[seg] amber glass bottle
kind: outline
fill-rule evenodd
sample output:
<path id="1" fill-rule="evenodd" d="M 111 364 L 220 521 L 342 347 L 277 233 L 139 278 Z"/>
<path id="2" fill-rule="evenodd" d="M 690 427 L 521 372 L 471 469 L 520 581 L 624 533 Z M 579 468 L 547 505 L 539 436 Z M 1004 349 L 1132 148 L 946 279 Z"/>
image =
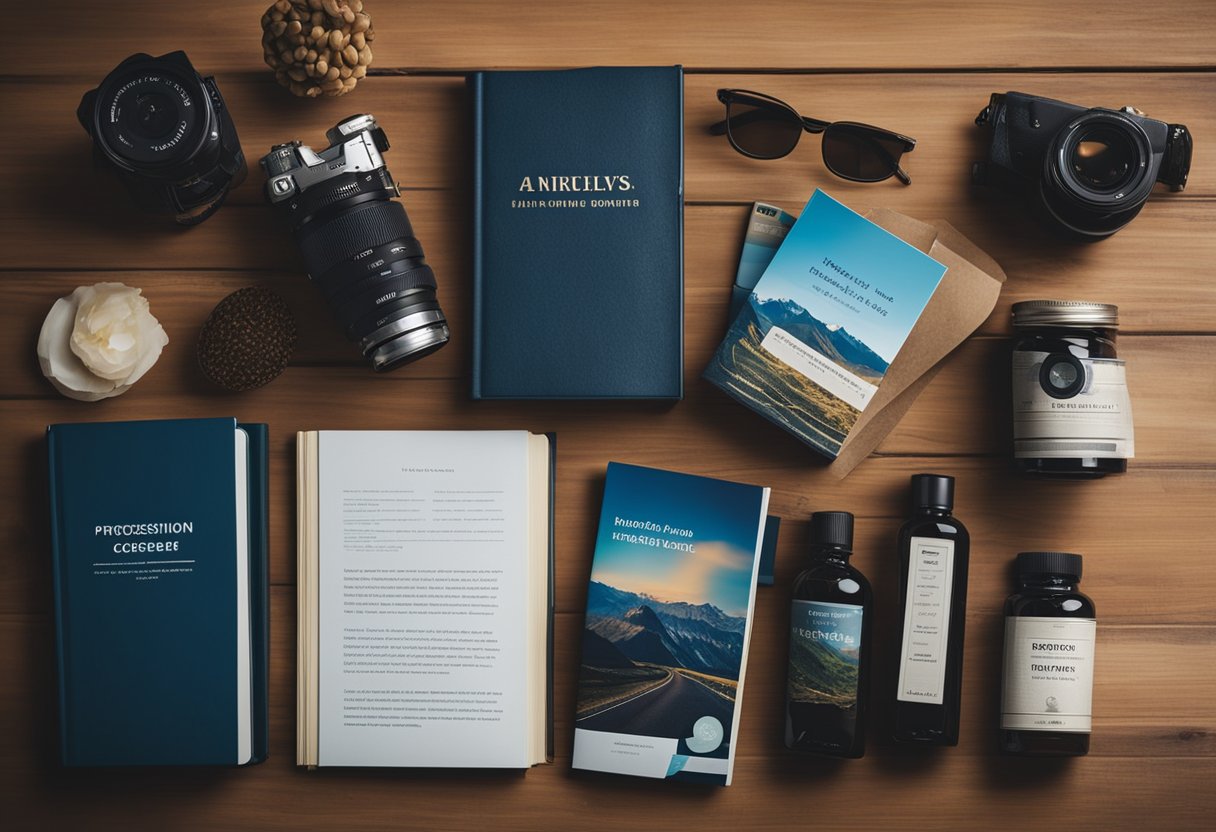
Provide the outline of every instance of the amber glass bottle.
<path id="1" fill-rule="evenodd" d="M 868 580 L 849 563 L 853 538 L 853 515 L 847 512 L 817 512 L 811 516 L 811 564 L 795 580 L 792 596 L 785 743 L 791 749 L 854 759 L 864 755 L 866 706 L 868 693 L 872 592 Z"/>

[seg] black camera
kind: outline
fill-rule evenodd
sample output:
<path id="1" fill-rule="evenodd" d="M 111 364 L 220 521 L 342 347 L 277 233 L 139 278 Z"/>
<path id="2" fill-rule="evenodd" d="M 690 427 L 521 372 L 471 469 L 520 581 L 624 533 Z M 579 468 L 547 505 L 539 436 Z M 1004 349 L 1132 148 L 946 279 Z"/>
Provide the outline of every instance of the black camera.
<path id="1" fill-rule="evenodd" d="M 994 93 L 975 123 L 993 129 L 988 161 L 974 165 L 973 177 L 976 182 L 1025 192 L 1047 221 L 1075 236 L 1091 240 L 1107 238 L 1130 222 L 1144 205 L 1156 181 L 1175 191 L 1183 191 L 1189 173 L 1193 139 L 1185 126 L 1154 120 L 1129 106 L 1119 110 L 1100 108 L 1089 109 L 1055 100 L 1012 91 L 1005 94 Z"/>
<path id="2" fill-rule="evenodd" d="M 355 340 L 376 371 L 386 371 L 432 353 L 449 341 L 449 330 L 436 296 L 437 283 L 402 204 L 392 199 L 401 195 L 381 156 L 390 144 L 372 115 L 349 116 L 325 133 L 330 146 L 319 153 L 298 141 L 277 145 L 259 162 L 267 176 L 266 198 L 285 212 L 311 279 L 325 296 L 348 338 Z"/>
<path id="3" fill-rule="evenodd" d="M 203 221 L 221 206 L 229 191 L 245 180 L 246 164 L 234 126 L 213 77 L 201 78 L 184 52 L 178 51 L 155 57 L 141 53 L 125 59 L 97 87 L 84 95 L 77 111 L 79 121 L 93 139 L 95 161 L 114 170 L 143 211 L 172 215 L 180 225 L 193 225 Z"/>

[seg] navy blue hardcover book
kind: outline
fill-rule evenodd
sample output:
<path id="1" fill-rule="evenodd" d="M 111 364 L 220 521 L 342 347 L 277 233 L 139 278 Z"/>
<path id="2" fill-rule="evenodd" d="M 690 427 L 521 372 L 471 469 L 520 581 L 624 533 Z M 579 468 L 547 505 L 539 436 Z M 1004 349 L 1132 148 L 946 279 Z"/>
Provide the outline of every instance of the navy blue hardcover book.
<path id="1" fill-rule="evenodd" d="M 52 425 L 48 434 L 62 763 L 68 765 L 239 765 L 263 760 L 267 752 L 267 592 L 266 483 L 267 437 L 265 425 L 239 425 L 231 418 Z"/>
<path id="2" fill-rule="evenodd" d="M 683 391 L 683 70 L 676 67 L 609 67 L 554 71 L 496 71 L 471 74 L 474 138 L 473 399 L 680 399 Z"/>

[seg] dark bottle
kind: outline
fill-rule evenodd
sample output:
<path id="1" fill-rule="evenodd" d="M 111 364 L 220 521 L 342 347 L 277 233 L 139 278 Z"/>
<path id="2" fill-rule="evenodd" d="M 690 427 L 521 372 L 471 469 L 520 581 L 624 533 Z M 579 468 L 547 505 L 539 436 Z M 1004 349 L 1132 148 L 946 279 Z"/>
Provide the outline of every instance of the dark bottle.
<path id="1" fill-rule="evenodd" d="M 953 515 L 954 477 L 918 473 L 911 478 L 913 515 L 898 532 L 901 567 L 901 606 L 894 737 L 897 741 L 953 746 L 958 744 L 969 555 L 969 533 Z"/>
<path id="2" fill-rule="evenodd" d="M 811 565 L 795 579 L 792 596 L 785 743 L 789 749 L 857 759 L 864 755 L 866 706 L 868 695 L 872 591 L 868 580 L 848 562 L 852 552 L 854 516 L 847 512 L 815 512 L 811 518 Z"/>
<path id="3" fill-rule="evenodd" d="M 1082 574 L 1081 555 L 1053 552 L 1026 552 L 1018 554 L 1015 566 L 1019 589 L 1006 600 L 1004 609 L 1006 620 L 1000 735 L 1002 751 L 1013 754 L 1043 756 L 1075 756 L 1089 753 L 1096 618 L 1093 601 L 1076 589 Z"/>

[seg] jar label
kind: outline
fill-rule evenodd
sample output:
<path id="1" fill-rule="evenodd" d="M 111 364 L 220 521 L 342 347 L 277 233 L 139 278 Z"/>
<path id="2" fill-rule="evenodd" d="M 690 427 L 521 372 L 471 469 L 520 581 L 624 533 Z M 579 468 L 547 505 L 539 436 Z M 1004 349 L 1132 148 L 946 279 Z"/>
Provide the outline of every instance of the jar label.
<path id="1" fill-rule="evenodd" d="M 1101 458 L 1130 459 L 1134 457 L 1134 436 L 1130 400 L 1126 384 L 1125 364 L 1122 360 L 1082 358 L 1062 353 L 1015 350 L 1012 358 L 1013 392 L 1014 458 Z"/>
<path id="2" fill-rule="evenodd" d="M 950 622 L 954 564 L 955 541 L 924 537 L 912 537 L 905 598 L 903 636 L 900 658 L 897 700 L 939 705 L 943 703 Z"/>
<path id="3" fill-rule="evenodd" d="M 791 620 L 788 697 L 791 702 L 833 706 L 845 712 L 854 712 L 857 706 L 860 651 L 861 647 L 863 606 L 810 601 L 794 600 L 791 607 Z"/>
<path id="4" fill-rule="evenodd" d="M 1096 621 L 1092 619 L 1009 616 L 1006 621 L 1001 717 L 1001 729 L 1090 733 L 1092 718 L 1092 690 Z"/>

